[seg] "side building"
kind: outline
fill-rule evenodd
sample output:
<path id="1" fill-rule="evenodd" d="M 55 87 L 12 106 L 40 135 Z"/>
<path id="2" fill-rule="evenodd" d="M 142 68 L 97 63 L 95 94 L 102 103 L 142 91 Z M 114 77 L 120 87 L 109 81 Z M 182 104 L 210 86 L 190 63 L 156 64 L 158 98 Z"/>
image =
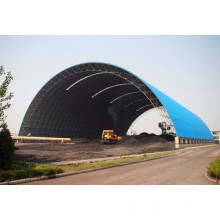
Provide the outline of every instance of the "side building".
<path id="1" fill-rule="evenodd" d="M 213 137 L 214 137 L 214 141 L 217 143 L 220 143 L 220 131 L 212 131 Z"/>

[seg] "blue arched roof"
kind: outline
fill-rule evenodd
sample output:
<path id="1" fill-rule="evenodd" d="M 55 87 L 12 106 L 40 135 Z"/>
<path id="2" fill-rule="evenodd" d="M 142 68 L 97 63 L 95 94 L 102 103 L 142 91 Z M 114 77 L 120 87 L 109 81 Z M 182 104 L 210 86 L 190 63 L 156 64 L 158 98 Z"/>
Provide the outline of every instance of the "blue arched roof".
<path id="1" fill-rule="evenodd" d="M 186 137 L 190 138 L 207 139 L 213 140 L 213 137 L 211 132 L 205 123 L 196 115 L 175 101 L 154 87 L 148 83 L 144 82 L 154 93 L 156 95 L 163 105 L 168 113 L 171 119 L 176 131 L 178 137 Z"/>

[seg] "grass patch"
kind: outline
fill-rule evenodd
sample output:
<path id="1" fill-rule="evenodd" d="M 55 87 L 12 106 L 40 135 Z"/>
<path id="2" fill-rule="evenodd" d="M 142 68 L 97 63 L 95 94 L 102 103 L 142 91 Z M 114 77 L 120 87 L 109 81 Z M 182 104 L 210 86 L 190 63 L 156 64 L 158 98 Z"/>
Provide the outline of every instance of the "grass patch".
<path id="1" fill-rule="evenodd" d="M 39 176 L 52 176 L 59 173 L 75 171 L 80 171 L 106 167 L 111 167 L 115 166 L 139 161 L 152 159 L 161 157 L 166 156 L 171 154 L 171 152 L 161 152 L 163 153 L 147 154 L 146 153 L 142 156 L 136 156 L 130 157 L 122 156 L 118 159 L 115 159 L 104 161 L 90 163 L 67 165 L 58 166 L 44 165 L 39 164 L 35 163 L 24 162 L 14 161 L 10 170 L 1 170 L 0 168 L 0 182 L 10 181 L 27 178 L 31 178 Z"/>
<path id="2" fill-rule="evenodd" d="M 171 152 L 162 152 L 164 153 L 146 154 L 142 155 L 144 156 L 132 157 L 120 157 L 119 159 L 115 159 L 104 161 L 90 163 L 86 163 L 77 165 L 65 165 L 61 166 L 64 171 L 64 172 L 79 171 L 87 170 L 92 169 L 98 168 L 109 167 L 125 164 L 127 163 L 140 161 L 152 159 L 162 157 L 167 156 L 171 154 Z"/>
<path id="3" fill-rule="evenodd" d="M 50 176 L 55 175 L 55 174 L 64 172 L 62 168 L 57 166 L 45 165 L 43 165 L 35 163 L 31 163 L 14 161 L 10 170 L 0 170 L 0 182 L 11 181 L 20 179 L 29 178 L 40 176 Z"/>
<path id="4" fill-rule="evenodd" d="M 217 159 L 212 162 L 208 168 L 208 169 L 210 176 L 216 178 L 220 180 L 220 156 L 218 157 L 217 158 Z"/>

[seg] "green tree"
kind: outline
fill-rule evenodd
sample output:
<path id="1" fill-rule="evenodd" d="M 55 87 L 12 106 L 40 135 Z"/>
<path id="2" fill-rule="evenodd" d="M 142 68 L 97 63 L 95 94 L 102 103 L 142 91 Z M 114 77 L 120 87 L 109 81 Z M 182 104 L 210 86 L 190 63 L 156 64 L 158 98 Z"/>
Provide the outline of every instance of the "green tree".
<path id="1" fill-rule="evenodd" d="M 3 127 L 3 124 L 5 124 L 5 120 L 6 118 L 5 113 L 4 113 L 6 109 L 7 109 L 12 105 L 9 102 L 13 96 L 13 94 L 12 92 L 8 93 L 8 87 L 13 79 L 11 72 L 5 72 L 3 66 L 0 66 L 0 84 L 1 82 L 0 89 L 0 127 Z"/>
<path id="2" fill-rule="evenodd" d="M 14 142 L 11 137 L 10 131 L 8 129 L 6 124 L 4 123 L 3 122 L 2 128 L 0 132 L 0 169 L 6 169 L 6 170 L 11 168 L 12 160 L 13 162 L 14 150 Z"/>
<path id="3" fill-rule="evenodd" d="M 14 143 L 11 137 L 10 131 L 8 130 L 7 125 L 5 121 L 6 117 L 5 114 L 5 110 L 9 108 L 11 105 L 9 102 L 13 96 L 13 93 L 8 93 L 8 87 L 10 84 L 13 78 L 10 72 L 5 73 L 3 66 L 0 66 L 0 169 L 10 169 L 12 162 L 14 154 Z"/>

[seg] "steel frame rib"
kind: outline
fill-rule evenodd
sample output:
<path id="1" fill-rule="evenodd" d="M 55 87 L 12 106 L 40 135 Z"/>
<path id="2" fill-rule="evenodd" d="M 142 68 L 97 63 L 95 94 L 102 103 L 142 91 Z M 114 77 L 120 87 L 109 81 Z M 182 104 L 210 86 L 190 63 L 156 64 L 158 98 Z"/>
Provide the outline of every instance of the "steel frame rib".
<path id="1" fill-rule="evenodd" d="M 125 106 L 123 107 L 126 108 L 134 103 L 141 101 L 146 99 L 147 98 L 144 98 L 131 102 Z"/>
<path id="2" fill-rule="evenodd" d="M 80 82 L 88 78 L 93 77 L 93 76 L 103 74 L 110 73 L 112 72 L 108 72 L 104 71 L 106 72 L 101 72 L 93 74 L 90 75 L 82 78 L 71 85 L 65 90 L 68 90 Z"/>
<path id="3" fill-rule="evenodd" d="M 118 84 L 111 86 L 108 87 L 98 92 L 91 97 L 92 98 L 93 98 L 103 92 L 109 89 L 120 86 L 129 85 L 133 85 L 130 83 L 121 83 L 123 84 Z"/>
<path id="4" fill-rule="evenodd" d="M 146 105 L 136 110 L 136 112 L 137 112 L 144 108 L 152 105 L 153 104 L 150 104 Z"/>
<path id="5" fill-rule="evenodd" d="M 109 103 L 111 104 L 117 100 L 123 97 L 128 95 L 138 93 L 142 93 L 139 91 L 135 92 L 133 92 L 127 93 L 116 98 Z"/>

